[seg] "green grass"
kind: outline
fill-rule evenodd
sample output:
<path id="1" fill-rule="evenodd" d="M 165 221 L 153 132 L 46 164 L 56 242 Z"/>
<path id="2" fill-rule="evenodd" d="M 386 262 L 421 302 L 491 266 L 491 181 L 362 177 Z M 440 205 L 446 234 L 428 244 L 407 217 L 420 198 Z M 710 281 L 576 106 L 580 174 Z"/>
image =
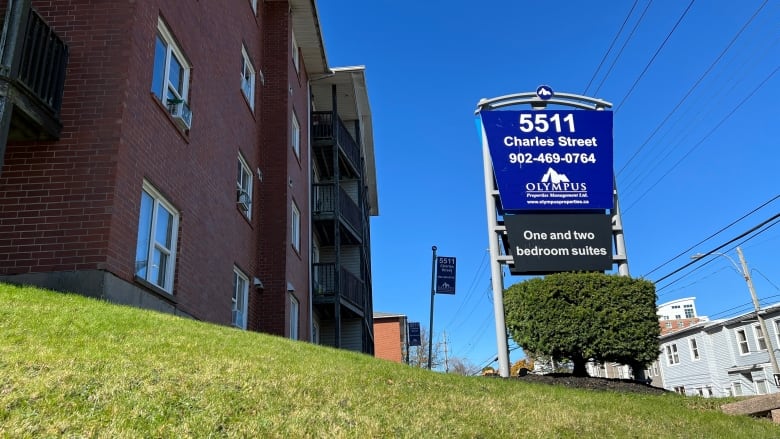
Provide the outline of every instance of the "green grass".
<path id="1" fill-rule="evenodd" d="M 440 438 L 463 437 L 507 438 L 522 437 L 571 438 L 780 437 L 780 428 L 765 420 L 723 415 L 718 408 L 719 401 L 670 395 L 656 396 L 590 391 L 496 379 L 448 375 L 412 368 L 362 355 L 111 304 L 79 296 L 0 284 L 0 437 L 102 437 L 106 438 L 181 437 L 391 437 Z"/>

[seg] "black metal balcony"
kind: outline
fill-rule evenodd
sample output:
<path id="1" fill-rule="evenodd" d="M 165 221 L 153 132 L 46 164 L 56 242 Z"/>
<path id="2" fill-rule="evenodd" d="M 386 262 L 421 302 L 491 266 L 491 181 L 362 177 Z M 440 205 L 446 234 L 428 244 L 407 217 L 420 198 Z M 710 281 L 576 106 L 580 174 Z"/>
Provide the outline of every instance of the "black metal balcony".
<path id="1" fill-rule="evenodd" d="M 334 239 L 330 222 L 334 220 L 346 226 L 349 235 L 344 237 L 343 243 L 355 244 L 362 241 L 362 214 L 360 208 L 354 200 L 341 188 L 332 183 L 317 183 L 313 185 L 312 202 L 312 210 L 315 226 L 325 242 L 332 243 Z M 335 199 L 338 190 L 338 203 Z"/>
<path id="2" fill-rule="evenodd" d="M 59 118 L 62 102 L 68 56 L 68 46 L 64 43 L 32 8 L 26 7 L 23 2 L 17 4 L 9 15 L 9 19 L 4 22 L 4 30 L 8 36 L 4 46 L 3 65 L 0 69 L 0 95 L 15 106 L 8 140 L 58 139 L 62 128 Z"/>
<path id="3" fill-rule="evenodd" d="M 365 311 L 366 293 L 367 291 L 362 281 L 354 274 L 342 267 L 338 270 L 339 276 L 339 283 L 337 289 L 336 282 L 336 276 L 337 268 L 336 264 L 330 263 L 315 263 L 313 266 L 313 290 L 315 303 L 330 303 L 334 302 L 338 292 L 341 299 L 349 302 L 360 311 Z"/>
<path id="4" fill-rule="evenodd" d="M 356 178 L 361 177 L 361 154 L 359 144 L 352 136 L 340 118 L 332 112 L 312 112 L 312 137 L 316 161 L 322 172 L 322 178 L 334 176 L 337 165 L 341 178 Z M 338 149 L 338 163 L 334 163 L 333 147 Z"/>

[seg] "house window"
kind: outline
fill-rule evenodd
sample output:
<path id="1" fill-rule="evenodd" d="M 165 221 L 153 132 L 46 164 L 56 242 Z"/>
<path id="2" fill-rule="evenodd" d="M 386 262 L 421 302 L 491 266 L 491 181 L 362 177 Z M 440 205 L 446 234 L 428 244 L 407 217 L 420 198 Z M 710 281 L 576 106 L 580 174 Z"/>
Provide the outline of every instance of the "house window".
<path id="1" fill-rule="evenodd" d="M 686 322 L 683 321 L 678 321 L 678 328 L 682 328 L 684 327 L 684 323 Z"/>
<path id="2" fill-rule="evenodd" d="M 778 340 L 778 344 L 780 344 L 780 319 L 775 319 L 777 320 L 774 320 L 775 329 L 775 333 Z"/>
<path id="3" fill-rule="evenodd" d="M 756 386 L 757 394 L 762 395 L 763 395 L 768 393 L 768 389 L 766 380 L 761 379 L 763 380 L 757 380 L 756 382 Z"/>
<path id="4" fill-rule="evenodd" d="M 296 251 L 300 251 L 301 231 L 300 213 L 297 206 L 294 201 L 292 204 L 291 237 L 291 242 L 293 247 Z"/>
<path id="5" fill-rule="evenodd" d="M 251 218 L 252 188 L 252 174 L 250 168 L 240 153 L 238 157 L 237 174 L 237 205 L 247 218 Z"/>
<path id="6" fill-rule="evenodd" d="M 679 357 L 677 348 L 676 344 L 672 344 L 666 346 L 667 361 L 668 365 L 674 365 L 679 363 Z"/>
<path id="7" fill-rule="evenodd" d="M 742 396 L 742 387 L 740 382 L 734 382 L 733 384 L 732 382 L 733 391 L 733 395 L 729 395 L 732 396 Z"/>
<path id="8" fill-rule="evenodd" d="M 293 64 L 295 68 L 296 72 L 299 72 L 300 67 L 299 54 L 299 46 L 296 38 L 294 32 L 292 34 L 292 44 L 291 53 Z"/>
<path id="9" fill-rule="evenodd" d="M 172 205 L 167 201 L 148 183 L 144 180 L 141 198 L 136 252 L 135 275 L 139 278 L 145 280 L 167 292 L 172 293 L 175 264 L 176 242 L 178 229 L 179 215 Z"/>
<path id="10" fill-rule="evenodd" d="M 248 277 L 241 272 L 238 268 L 234 267 L 233 278 L 233 290 L 231 306 L 232 306 L 232 318 L 231 322 L 233 326 L 243 329 L 247 329 L 247 315 L 248 291 L 249 281 Z"/>
<path id="11" fill-rule="evenodd" d="M 295 153 L 296 157 L 300 158 L 300 142 L 301 134 L 300 125 L 296 115 L 293 111 L 292 118 L 292 131 L 291 135 L 292 147 Z"/>
<path id="12" fill-rule="evenodd" d="M 696 361 L 700 359 L 700 357 L 697 342 L 695 338 L 691 338 L 689 341 L 690 344 L 691 356 L 692 361 Z"/>
<path id="13" fill-rule="evenodd" d="M 666 328 L 670 328 L 672 327 L 672 323 L 670 322 L 666 322 L 665 325 Z"/>
<path id="14" fill-rule="evenodd" d="M 654 361 L 653 364 L 653 375 L 655 376 L 659 376 L 660 374 L 659 364 L 658 361 Z"/>
<path id="15" fill-rule="evenodd" d="M 741 329 L 736 331 L 736 335 L 741 355 L 748 354 L 750 352 L 745 331 Z"/>
<path id="16" fill-rule="evenodd" d="M 756 340 L 758 346 L 761 351 L 767 350 L 767 346 L 763 331 L 760 325 L 755 325 L 754 328 L 754 332 Z"/>
<path id="17" fill-rule="evenodd" d="M 291 292 L 289 295 L 289 302 L 290 306 L 289 311 L 289 320 L 290 324 L 289 331 L 289 338 L 294 340 L 298 340 L 299 338 L 298 328 L 299 324 L 299 302 Z"/>
<path id="18" fill-rule="evenodd" d="M 252 64 L 245 47 L 242 46 L 242 64 L 241 85 L 241 89 L 244 96 L 249 104 L 250 108 L 254 110 L 254 104 L 255 82 L 256 72 Z"/>
<path id="19" fill-rule="evenodd" d="M 153 73 L 151 92 L 172 112 L 181 111 L 179 106 L 185 104 L 189 101 L 188 97 L 189 77 L 191 68 L 182 51 L 177 47 L 171 34 L 160 18 L 158 21 L 158 29 L 156 37 Z"/>
<path id="20" fill-rule="evenodd" d="M 688 318 L 693 318 L 694 316 L 693 305 L 691 304 L 686 304 L 684 305 L 684 309 L 685 317 Z"/>

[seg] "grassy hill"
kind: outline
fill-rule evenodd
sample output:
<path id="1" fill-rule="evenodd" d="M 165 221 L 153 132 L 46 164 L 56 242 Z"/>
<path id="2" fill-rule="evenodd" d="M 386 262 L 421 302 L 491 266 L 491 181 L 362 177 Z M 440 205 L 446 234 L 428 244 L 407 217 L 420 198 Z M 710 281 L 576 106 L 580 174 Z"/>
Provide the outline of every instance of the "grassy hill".
<path id="1" fill-rule="evenodd" d="M 683 397 L 672 394 L 658 396 L 581 390 L 509 380 L 453 376 L 416 369 L 362 355 L 111 304 L 79 296 L 0 284 L 0 437 L 331 437 L 489 437 L 610 437 L 709 437 L 779 437 L 780 428 L 765 420 L 727 416 L 718 411 L 718 401 Z"/>

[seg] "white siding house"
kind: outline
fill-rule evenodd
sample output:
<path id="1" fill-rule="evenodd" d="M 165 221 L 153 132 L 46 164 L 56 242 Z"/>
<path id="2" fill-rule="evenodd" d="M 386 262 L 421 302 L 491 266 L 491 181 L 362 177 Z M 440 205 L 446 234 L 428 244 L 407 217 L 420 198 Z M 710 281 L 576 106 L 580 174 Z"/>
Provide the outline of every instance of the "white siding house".
<path id="1" fill-rule="evenodd" d="M 684 394 L 708 397 L 716 397 L 767 394 L 780 391 L 775 385 L 768 350 L 770 344 L 777 354 L 780 344 L 780 303 L 762 310 L 769 334 L 762 334 L 753 311 L 730 319 L 701 322 L 687 328 L 661 336 L 659 361 L 663 388 Z"/>

